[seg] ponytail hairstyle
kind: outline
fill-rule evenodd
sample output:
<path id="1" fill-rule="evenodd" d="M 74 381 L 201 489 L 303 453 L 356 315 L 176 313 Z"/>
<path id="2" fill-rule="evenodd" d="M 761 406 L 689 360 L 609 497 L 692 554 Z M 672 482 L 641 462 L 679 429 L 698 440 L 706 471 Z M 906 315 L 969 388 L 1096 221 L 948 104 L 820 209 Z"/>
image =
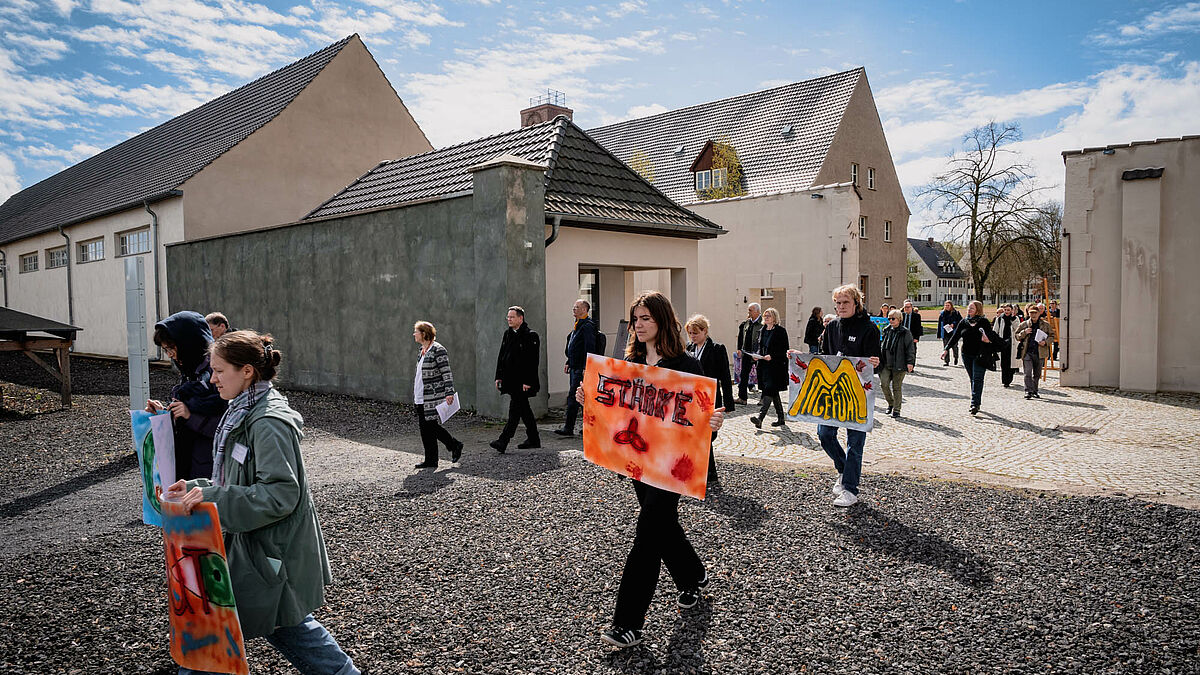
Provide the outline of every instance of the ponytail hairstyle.
<path id="1" fill-rule="evenodd" d="M 659 291 L 644 292 L 632 302 L 629 309 L 629 336 L 625 353 L 627 358 L 634 357 L 645 357 L 647 353 L 646 345 L 638 340 L 634 328 L 634 311 L 638 306 L 646 307 L 658 328 L 656 340 L 656 352 L 664 358 L 673 358 L 685 353 L 682 337 L 682 327 L 668 298 Z"/>
<path id="2" fill-rule="evenodd" d="M 275 379 L 283 354 L 274 348 L 274 338 L 269 334 L 260 334 L 252 330 L 240 330 L 224 334 L 211 344 L 210 353 L 217 356 L 239 369 L 248 364 L 255 370 L 255 381 L 271 381 Z"/>

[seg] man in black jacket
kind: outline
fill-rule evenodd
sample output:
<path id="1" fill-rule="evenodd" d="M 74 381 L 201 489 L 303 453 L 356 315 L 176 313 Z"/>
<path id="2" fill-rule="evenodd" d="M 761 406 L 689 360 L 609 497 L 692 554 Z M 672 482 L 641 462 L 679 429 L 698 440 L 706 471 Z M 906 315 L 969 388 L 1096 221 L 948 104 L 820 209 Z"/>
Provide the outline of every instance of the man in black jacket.
<path id="1" fill-rule="evenodd" d="M 919 341 L 923 334 L 923 330 L 920 313 L 914 309 L 911 300 L 905 300 L 902 310 L 903 314 L 902 316 L 901 325 L 908 329 L 913 338 L 914 347 L 919 347 Z"/>
<path id="2" fill-rule="evenodd" d="M 749 355 L 758 353 L 760 336 L 762 329 L 761 308 L 758 303 L 751 303 L 748 307 L 748 318 L 740 324 L 737 342 L 737 348 L 741 353 L 741 363 L 737 403 L 746 405 L 750 374 L 755 364 L 754 359 Z"/>
<path id="3" fill-rule="evenodd" d="M 587 300 L 579 299 L 574 303 L 572 312 L 575 319 L 574 327 L 567 337 L 565 350 L 566 360 L 563 371 L 570 376 L 570 384 L 566 402 L 566 418 L 563 428 L 553 430 L 555 434 L 563 436 L 574 436 L 575 421 L 582 408 L 575 399 L 575 391 L 581 384 L 586 367 L 588 353 L 596 353 L 596 327 L 590 316 L 590 304 Z"/>
<path id="4" fill-rule="evenodd" d="M 866 357 L 873 368 L 878 368 L 880 363 L 881 343 L 880 333 L 863 306 L 863 295 L 855 285 L 845 285 L 834 289 L 832 297 L 838 317 L 827 325 L 821 344 L 820 354 Z M 847 429 L 847 446 L 844 450 L 838 440 L 836 426 L 817 425 L 817 433 L 823 448 L 833 461 L 839 475 L 832 488 L 835 506 L 848 507 L 857 503 L 862 457 L 866 436 L 866 431 Z"/>
<path id="5" fill-rule="evenodd" d="M 506 318 L 509 329 L 505 331 L 497 361 L 495 384 L 499 392 L 510 395 L 510 404 L 507 422 L 499 439 L 488 444 L 503 455 L 509 441 L 515 433 L 519 422 L 523 422 L 526 429 L 527 439 L 516 447 L 521 449 L 540 448 L 540 438 L 535 419 L 529 404 L 529 398 L 539 391 L 538 365 L 540 358 L 540 337 L 525 324 L 523 307 L 513 306 L 508 309 Z"/>

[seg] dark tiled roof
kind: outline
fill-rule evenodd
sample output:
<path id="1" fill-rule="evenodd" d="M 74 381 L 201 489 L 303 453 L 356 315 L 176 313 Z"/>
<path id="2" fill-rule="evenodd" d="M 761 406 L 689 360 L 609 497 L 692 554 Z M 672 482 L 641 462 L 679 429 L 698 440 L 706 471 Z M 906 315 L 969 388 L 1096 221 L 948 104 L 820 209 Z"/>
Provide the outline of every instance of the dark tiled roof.
<path id="1" fill-rule="evenodd" d="M 563 116 L 552 121 L 381 164 L 310 213 L 305 219 L 331 217 L 467 193 L 472 189 L 472 175 L 467 169 L 502 155 L 512 155 L 547 167 L 545 209 L 547 216 L 561 215 L 564 222 L 606 228 L 655 231 L 694 237 L 714 237 L 722 231 L 718 226 L 674 203 L 613 156 Z"/>
<path id="2" fill-rule="evenodd" d="M 654 169 L 654 185 L 678 203 L 689 204 L 698 201 L 694 186 L 694 177 L 689 168 L 708 140 L 728 140 L 737 152 L 742 166 L 746 191 L 751 196 L 802 190 L 810 187 L 820 170 L 854 89 L 864 72 L 861 68 L 757 92 L 742 95 L 589 130 L 592 137 L 626 163 L 643 152 Z"/>
<path id="3" fill-rule="evenodd" d="M 0 339 L 7 340 L 24 340 L 28 338 L 30 333 L 47 333 L 65 339 L 75 339 L 75 333 L 83 329 L 68 324 L 2 307 L 0 307 Z"/>
<path id="4" fill-rule="evenodd" d="M 907 238 L 910 247 L 921 259 L 928 268 L 939 278 L 957 279 L 966 278 L 965 273 L 941 243 L 936 241 L 931 242 L 927 239 Z M 953 272 L 944 272 L 938 261 L 949 261 L 953 263 Z"/>
<path id="5" fill-rule="evenodd" d="M 15 194 L 0 206 L 0 244 L 138 205 L 143 201 L 163 197 L 279 114 L 341 50 L 354 36 L 349 37 L 142 133 Z"/>

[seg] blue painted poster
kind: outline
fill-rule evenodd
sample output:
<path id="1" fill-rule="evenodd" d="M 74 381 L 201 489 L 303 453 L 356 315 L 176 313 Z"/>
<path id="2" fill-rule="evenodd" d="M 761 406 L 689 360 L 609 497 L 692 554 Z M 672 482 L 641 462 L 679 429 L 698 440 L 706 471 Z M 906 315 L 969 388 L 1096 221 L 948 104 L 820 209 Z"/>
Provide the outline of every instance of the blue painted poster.
<path id="1" fill-rule="evenodd" d="M 161 496 L 164 490 L 175 481 L 174 441 L 171 414 L 166 411 L 152 414 L 141 410 L 130 410 L 134 447 L 137 454 L 142 486 L 142 501 L 143 523 L 162 528 Z"/>

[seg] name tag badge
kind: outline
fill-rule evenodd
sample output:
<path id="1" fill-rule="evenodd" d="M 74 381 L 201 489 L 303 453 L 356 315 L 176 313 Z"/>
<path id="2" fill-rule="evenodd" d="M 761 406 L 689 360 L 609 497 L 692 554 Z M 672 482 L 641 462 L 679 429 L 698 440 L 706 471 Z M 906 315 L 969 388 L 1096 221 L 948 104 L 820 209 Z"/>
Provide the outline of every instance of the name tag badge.
<path id="1" fill-rule="evenodd" d="M 240 464 L 243 464 L 246 458 L 248 451 L 248 447 L 240 443 L 235 443 L 232 452 L 232 458 Z"/>

